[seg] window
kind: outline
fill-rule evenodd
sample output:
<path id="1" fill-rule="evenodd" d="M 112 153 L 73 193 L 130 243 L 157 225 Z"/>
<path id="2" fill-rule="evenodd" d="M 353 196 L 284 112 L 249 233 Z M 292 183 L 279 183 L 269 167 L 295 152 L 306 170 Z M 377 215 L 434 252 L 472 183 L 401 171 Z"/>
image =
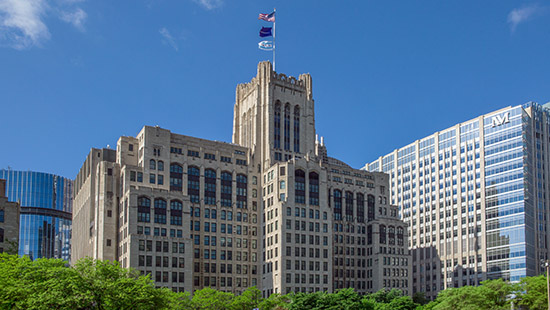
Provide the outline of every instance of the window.
<path id="1" fill-rule="evenodd" d="M 281 148 L 281 105 L 280 101 L 277 101 L 275 105 L 274 114 L 274 148 L 279 149 Z M 278 153 L 280 158 L 281 153 Z"/>
<path id="2" fill-rule="evenodd" d="M 346 220 L 349 221 L 353 221 L 353 193 L 349 191 L 346 191 L 345 196 L 345 203 L 346 207 L 345 210 Z"/>
<path id="3" fill-rule="evenodd" d="M 364 205 L 364 195 L 360 193 L 357 193 L 356 198 L 356 210 L 357 218 L 358 222 L 364 222 L 364 216 L 365 212 Z"/>
<path id="4" fill-rule="evenodd" d="M 221 162 L 231 163 L 232 161 L 231 162 L 231 157 L 221 156 Z"/>
<path id="5" fill-rule="evenodd" d="M 302 169 L 298 169 L 296 170 L 295 171 L 295 201 L 296 203 L 305 204 L 305 173 Z"/>
<path id="6" fill-rule="evenodd" d="M 198 167 L 193 166 L 189 166 L 188 171 L 188 194 L 192 203 L 199 203 L 200 201 L 199 195 L 200 191 L 200 171 Z"/>
<path id="7" fill-rule="evenodd" d="M 207 153 L 205 153 L 204 156 L 205 159 L 212 160 L 216 160 L 215 154 Z"/>
<path id="8" fill-rule="evenodd" d="M 315 172 L 310 172 L 309 175 L 309 203 L 310 205 L 319 206 L 319 175 Z"/>
<path id="9" fill-rule="evenodd" d="M 0 210 L 0 223 L 3 223 L 4 221 L 4 210 Z"/>
<path id="10" fill-rule="evenodd" d="M 341 220 L 342 218 L 342 192 L 339 190 L 334 190 L 334 219 L 337 220 Z"/>
<path id="11" fill-rule="evenodd" d="M 141 182 L 139 183 L 143 182 L 143 173 L 141 172 L 137 172 L 137 182 Z"/>
<path id="12" fill-rule="evenodd" d="M 372 195 L 368 195 L 367 200 L 367 220 L 370 221 L 374 220 L 375 218 L 375 197 Z"/>
<path id="13" fill-rule="evenodd" d="M 211 205 L 215 205 L 216 203 L 216 172 L 212 169 L 206 169 L 205 172 L 205 177 L 204 184 L 205 182 L 204 194 L 204 198 L 205 204 Z"/>
<path id="14" fill-rule="evenodd" d="M 298 105 L 296 105 L 294 109 L 294 152 L 300 153 L 300 109 Z"/>
<path id="15" fill-rule="evenodd" d="M 286 150 L 290 151 L 290 106 L 288 103 L 285 105 L 284 114 L 284 150 Z"/>
<path id="16" fill-rule="evenodd" d="M 157 170 L 160 171 L 164 171 L 164 162 L 162 161 L 158 161 L 157 166 Z"/>
<path id="17" fill-rule="evenodd" d="M 232 175 L 231 173 L 226 171 L 222 171 L 221 174 L 221 206 L 230 207 L 232 206 Z"/>
<path id="18" fill-rule="evenodd" d="M 247 176 L 242 174 L 238 174 L 236 179 L 237 183 L 236 204 L 237 208 L 247 209 Z"/>
<path id="19" fill-rule="evenodd" d="M 152 159 L 150 161 L 150 167 L 148 167 L 152 170 L 156 170 L 156 161 Z"/>
<path id="20" fill-rule="evenodd" d="M 181 165 L 174 163 L 173 162 L 170 166 L 170 190 L 173 191 L 182 191 L 183 173 L 183 168 Z"/>
<path id="21" fill-rule="evenodd" d="M 170 224 L 172 225 L 176 225 L 181 226 L 182 224 L 182 202 L 178 200 L 172 200 L 170 203 Z"/>
<path id="22" fill-rule="evenodd" d="M 151 202 L 149 198 L 142 196 L 138 198 L 138 222 L 150 222 L 150 210 Z"/>
<path id="23" fill-rule="evenodd" d="M 154 200 L 154 222 L 157 223 L 162 224 L 166 224 L 166 212 L 167 204 L 165 200 L 163 199 L 158 198 Z"/>
<path id="24" fill-rule="evenodd" d="M 199 154 L 199 152 L 197 151 L 188 150 L 188 151 L 187 155 L 191 157 L 200 157 Z"/>
<path id="25" fill-rule="evenodd" d="M 163 185 L 164 181 L 163 180 L 163 175 L 160 175 L 160 173 L 157 177 L 157 184 L 159 185 Z"/>
<path id="26" fill-rule="evenodd" d="M 382 244 L 386 244 L 386 226 L 384 225 L 380 225 L 379 228 L 380 229 L 379 236 L 379 242 Z"/>
<path id="27" fill-rule="evenodd" d="M 247 165 L 247 161 L 242 159 L 236 159 L 236 163 L 237 165 L 241 165 L 245 166 Z"/>
<path id="28" fill-rule="evenodd" d="M 155 184 L 156 182 L 156 175 L 154 174 L 150 174 L 150 182 L 151 184 Z"/>

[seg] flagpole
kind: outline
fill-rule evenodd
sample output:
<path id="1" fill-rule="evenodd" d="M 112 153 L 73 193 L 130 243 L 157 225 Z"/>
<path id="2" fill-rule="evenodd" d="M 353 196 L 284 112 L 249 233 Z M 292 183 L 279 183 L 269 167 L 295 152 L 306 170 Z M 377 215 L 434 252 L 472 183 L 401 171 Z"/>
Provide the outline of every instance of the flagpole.
<path id="1" fill-rule="evenodd" d="M 273 28 L 273 71 L 275 71 L 275 57 L 276 39 L 276 21 L 277 17 L 275 13 L 274 15 L 274 19 L 275 17 Z M 276 8 L 274 8 L 274 13 L 276 12 Z"/>

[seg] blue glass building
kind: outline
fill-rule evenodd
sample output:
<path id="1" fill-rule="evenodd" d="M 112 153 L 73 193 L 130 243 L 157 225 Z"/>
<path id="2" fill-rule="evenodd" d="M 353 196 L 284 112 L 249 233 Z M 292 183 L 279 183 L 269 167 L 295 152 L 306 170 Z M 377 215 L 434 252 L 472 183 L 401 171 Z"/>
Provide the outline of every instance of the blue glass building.
<path id="1" fill-rule="evenodd" d="M 0 174 L 0 179 L 6 179 L 6 195 L 9 201 L 19 202 L 21 207 L 20 223 L 19 255 L 28 255 L 31 259 L 42 258 L 61 258 L 70 262 L 72 209 L 73 181 L 53 174 L 28 171 L 17 171 L 1 169 Z"/>
<path id="2" fill-rule="evenodd" d="M 530 102 L 522 105 L 508 107 L 495 111 L 433 134 L 394 151 L 365 166 L 369 171 L 381 171 L 390 174 L 392 204 L 398 204 L 400 215 L 409 225 L 408 233 L 413 257 L 413 292 L 422 292 L 433 299 L 441 289 L 479 284 L 482 280 L 502 278 L 511 281 L 517 281 L 524 276 L 533 276 L 544 272 L 538 261 L 548 258 L 549 250 L 548 238 L 550 207 L 550 135 L 550 104 L 542 105 Z"/>

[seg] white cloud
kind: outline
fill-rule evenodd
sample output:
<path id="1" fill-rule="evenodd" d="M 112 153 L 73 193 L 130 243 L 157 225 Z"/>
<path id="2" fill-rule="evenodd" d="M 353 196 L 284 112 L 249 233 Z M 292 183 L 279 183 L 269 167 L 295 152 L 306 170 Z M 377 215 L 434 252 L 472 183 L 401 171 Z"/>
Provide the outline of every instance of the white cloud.
<path id="1" fill-rule="evenodd" d="M 87 17 L 87 13 L 80 8 L 78 8 L 73 12 L 62 11 L 60 17 L 62 20 L 73 25 L 73 26 L 82 31 L 84 31 L 84 26 L 83 24 Z"/>
<path id="2" fill-rule="evenodd" d="M 519 24 L 528 21 L 534 17 L 540 12 L 541 8 L 538 5 L 534 4 L 533 5 L 527 6 L 520 8 L 513 9 L 508 15 L 508 20 L 507 20 L 510 25 L 512 32 L 516 29 Z"/>
<path id="3" fill-rule="evenodd" d="M 178 51 L 179 49 L 179 48 L 174 37 L 171 34 L 165 27 L 164 27 L 159 30 L 159 32 L 163 38 L 162 42 L 170 46 L 175 50 Z"/>
<path id="4" fill-rule="evenodd" d="M 51 14 L 72 25 L 83 32 L 84 28 L 84 23 L 87 17 L 86 12 L 80 8 L 75 6 L 87 0 L 4 0 L 0 0 L 0 46 L 8 46 L 20 50 L 30 48 L 35 46 L 39 46 L 50 38 L 50 33 L 44 20 Z"/>
<path id="5" fill-rule="evenodd" d="M 209 10 L 211 10 L 219 7 L 223 4 L 223 0 L 193 0 L 205 8 Z"/>
<path id="6" fill-rule="evenodd" d="M 39 46 L 44 41 L 50 38 L 50 34 L 48 29 L 42 20 L 42 16 L 46 13 L 47 5 L 44 0 L 0 0 L 0 45 L 6 45 L 18 49 L 24 49 L 33 46 Z"/>

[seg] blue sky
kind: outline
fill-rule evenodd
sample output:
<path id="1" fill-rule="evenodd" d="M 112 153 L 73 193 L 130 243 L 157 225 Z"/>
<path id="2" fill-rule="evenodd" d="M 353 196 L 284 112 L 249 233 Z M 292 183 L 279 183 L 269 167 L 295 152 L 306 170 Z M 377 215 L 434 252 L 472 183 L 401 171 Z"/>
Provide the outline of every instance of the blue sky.
<path id="1" fill-rule="evenodd" d="M 48 172 L 74 178 L 91 147 L 115 146 L 119 135 L 137 135 L 143 125 L 158 125 L 173 132 L 214 140 L 231 141 L 233 104 L 236 84 L 247 82 L 255 75 L 257 62 L 271 59 L 271 53 L 257 50 L 259 28 L 268 24 L 257 19 L 258 13 L 268 13 L 277 7 L 277 71 L 295 76 L 309 71 L 313 78 L 317 132 L 324 137 L 330 155 L 358 168 L 381 155 L 437 131 L 497 109 L 530 101 L 550 102 L 550 1 L 321 1 L 137 0 L 133 1 L 77 0 L 0 0 L 0 133 L 1 139 L 0 168 Z"/>

